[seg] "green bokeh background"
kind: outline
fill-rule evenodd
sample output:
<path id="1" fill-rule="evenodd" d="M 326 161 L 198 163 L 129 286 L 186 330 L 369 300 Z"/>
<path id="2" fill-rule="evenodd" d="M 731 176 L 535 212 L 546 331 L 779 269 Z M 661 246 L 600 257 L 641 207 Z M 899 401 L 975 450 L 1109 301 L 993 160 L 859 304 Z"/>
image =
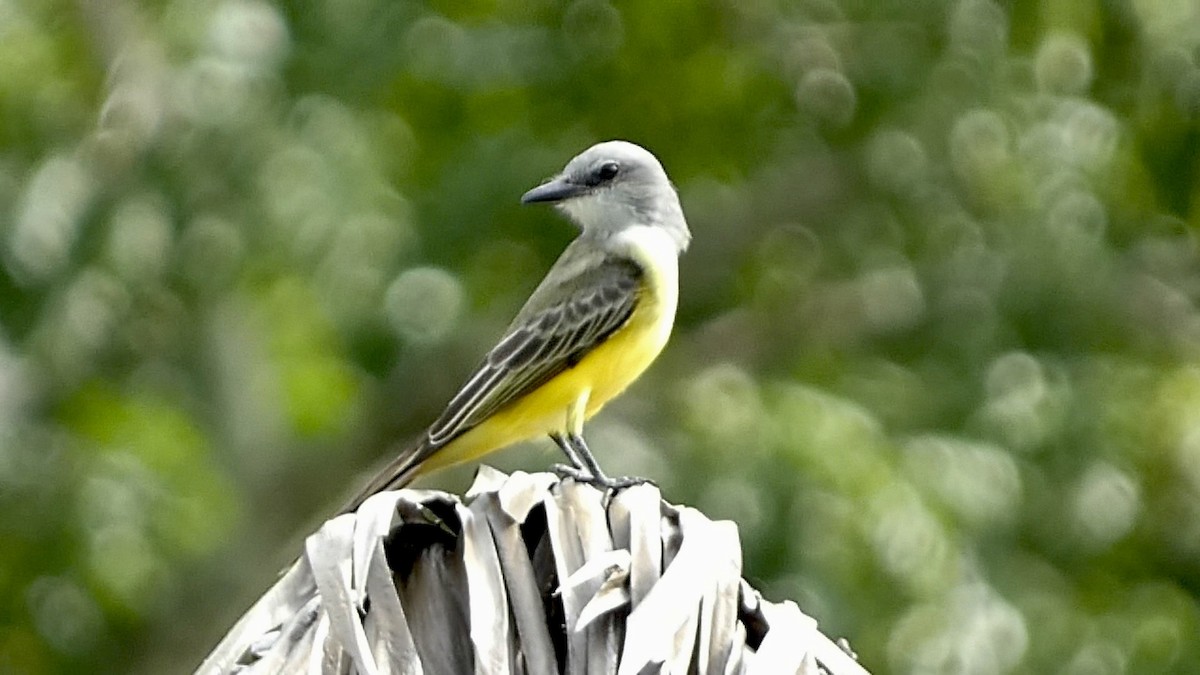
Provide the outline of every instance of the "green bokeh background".
<path id="1" fill-rule="evenodd" d="M 399 443 L 430 422 L 573 233 L 550 209 L 519 207 L 518 196 L 590 143 L 619 136 L 645 145 L 661 158 L 678 187 L 696 239 L 683 261 L 677 333 L 655 368 L 588 428 L 592 444 L 610 471 L 654 477 L 669 499 L 739 523 L 748 578 L 773 599 L 793 598 L 832 635 L 845 635 L 875 673 L 1200 673 L 1200 153 L 1200 5 L 1191 0 L 809 0 L 626 1 L 408 0 L 0 0 L 0 673 L 189 672 L 296 552 L 300 541 Z M 543 468 L 555 457 L 546 442 L 493 456 L 501 468 Z M 470 468 L 436 475 L 425 485 L 462 489 Z"/>

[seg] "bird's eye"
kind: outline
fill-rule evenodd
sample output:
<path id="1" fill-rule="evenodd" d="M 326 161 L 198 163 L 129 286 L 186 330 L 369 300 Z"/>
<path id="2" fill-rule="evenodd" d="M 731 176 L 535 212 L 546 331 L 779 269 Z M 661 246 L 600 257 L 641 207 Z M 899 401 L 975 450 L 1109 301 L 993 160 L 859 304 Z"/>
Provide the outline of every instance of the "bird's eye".
<path id="1" fill-rule="evenodd" d="M 618 174 L 620 167 L 618 163 L 614 161 L 608 161 L 601 165 L 597 170 L 596 174 L 599 179 L 603 181 L 611 180 L 613 178 Z"/>

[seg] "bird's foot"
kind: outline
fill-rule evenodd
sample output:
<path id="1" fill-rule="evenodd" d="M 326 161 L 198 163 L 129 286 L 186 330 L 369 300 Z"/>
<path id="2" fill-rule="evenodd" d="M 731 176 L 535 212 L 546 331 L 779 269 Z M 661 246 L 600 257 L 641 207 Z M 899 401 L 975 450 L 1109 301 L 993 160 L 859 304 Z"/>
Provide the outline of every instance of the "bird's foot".
<path id="1" fill-rule="evenodd" d="M 608 489 L 616 491 L 623 490 L 632 487 L 648 484 L 655 487 L 658 487 L 654 481 L 648 478 L 635 476 L 622 476 L 614 478 L 604 478 L 605 485 Z"/>
<path id="2" fill-rule="evenodd" d="M 632 477 L 628 476 L 611 478 L 602 473 L 593 473 L 583 468 L 564 464 L 556 464 L 551 467 L 553 472 L 562 478 L 570 478 L 580 483 L 584 483 L 605 491 L 618 491 L 639 485 L 646 484 L 656 485 L 652 480 L 641 477 Z"/>
<path id="3" fill-rule="evenodd" d="M 570 465 L 564 464 L 555 464 L 551 466 L 551 471 L 562 479 L 569 478 L 581 483 L 590 483 L 594 480 L 594 476 L 584 469 Z"/>

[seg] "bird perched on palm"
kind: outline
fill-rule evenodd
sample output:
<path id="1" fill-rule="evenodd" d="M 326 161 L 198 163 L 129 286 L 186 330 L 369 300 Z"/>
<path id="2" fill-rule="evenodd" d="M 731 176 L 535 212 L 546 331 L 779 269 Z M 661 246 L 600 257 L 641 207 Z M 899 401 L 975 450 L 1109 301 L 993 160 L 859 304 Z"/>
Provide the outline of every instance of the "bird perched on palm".
<path id="1" fill-rule="evenodd" d="M 609 141 L 592 146 L 571 160 L 557 176 L 523 194 L 522 203 L 552 203 L 582 229 L 579 235 L 564 251 L 498 341 L 418 442 L 395 458 L 347 506 L 350 511 L 375 492 L 402 487 L 424 472 L 473 459 L 517 442 L 548 434 L 571 462 L 554 468 L 561 474 L 605 488 L 623 487 L 639 479 L 611 479 L 603 472 L 582 436 L 583 423 L 629 386 L 661 352 L 672 330 L 678 298 L 678 258 L 692 239 L 676 193 L 659 161 L 649 151 L 626 141 Z"/>

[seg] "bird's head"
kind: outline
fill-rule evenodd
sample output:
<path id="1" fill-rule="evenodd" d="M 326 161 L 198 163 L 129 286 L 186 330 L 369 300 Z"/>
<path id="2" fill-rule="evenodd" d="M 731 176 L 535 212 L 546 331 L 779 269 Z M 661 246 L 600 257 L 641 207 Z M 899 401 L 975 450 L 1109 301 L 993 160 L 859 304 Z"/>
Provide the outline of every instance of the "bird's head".
<path id="1" fill-rule="evenodd" d="M 572 159 L 558 175 L 522 195 L 522 203 L 553 203 L 587 233 L 604 236 L 634 225 L 661 227 L 670 234 L 681 252 L 688 246 L 690 235 L 676 192 L 657 158 L 642 147 L 625 141 L 613 140 L 594 145 Z"/>

